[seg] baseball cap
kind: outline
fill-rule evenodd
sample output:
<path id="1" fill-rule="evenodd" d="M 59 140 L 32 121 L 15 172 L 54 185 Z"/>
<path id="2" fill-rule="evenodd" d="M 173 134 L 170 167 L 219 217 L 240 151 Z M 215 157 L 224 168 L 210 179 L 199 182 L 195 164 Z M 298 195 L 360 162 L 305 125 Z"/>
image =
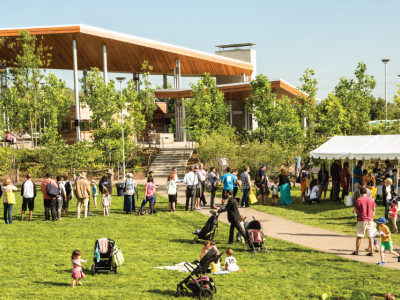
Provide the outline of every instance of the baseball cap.
<path id="1" fill-rule="evenodd" d="M 267 167 L 267 165 L 265 164 L 263 164 L 262 167 Z"/>
<path id="2" fill-rule="evenodd" d="M 384 225 L 386 222 L 386 218 L 382 217 L 380 217 L 377 222 L 379 224 L 383 223 Z"/>

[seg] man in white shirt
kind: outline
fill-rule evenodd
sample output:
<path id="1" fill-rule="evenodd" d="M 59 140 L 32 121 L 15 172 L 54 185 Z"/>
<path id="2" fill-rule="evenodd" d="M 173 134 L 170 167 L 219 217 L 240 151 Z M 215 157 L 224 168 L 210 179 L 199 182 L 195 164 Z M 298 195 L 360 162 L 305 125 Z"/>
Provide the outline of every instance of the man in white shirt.
<path id="1" fill-rule="evenodd" d="M 183 181 L 187 186 L 186 193 L 186 207 L 185 209 L 187 212 L 189 204 L 189 199 L 191 202 L 191 211 L 193 211 L 195 198 L 196 194 L 196 186 L 198 183 L 198 176 L 193 172 L 195 168 L 191 167 L 189 169 L 189 173 L 185 174 Z"/>
<path id="2" fill-rule="evenodd" d="M 207 173 L 203 168 L 203 164 L 200 164 L 199 167 L 199 173 L 201 181 L 201 189 L 202 187 L 200 201 L 204 205 L 208 204 L 207 203 L 204 195 L 206 180 Z"/>
<path id="3" fill-rule="evenodd" d="M 21 215 L 21 221 L 23 221 L 25 212 L 29 207 L 29 221 L 32 221 L 32 217 L 34 206 L 34 202 L 36 195 L 36 185 L 32 182 L 32 178 L 31 174 L 27 174 L 27 179 L 23 184 L 21 190 L 21 195 L 23 198 L 22 210 Z"/>

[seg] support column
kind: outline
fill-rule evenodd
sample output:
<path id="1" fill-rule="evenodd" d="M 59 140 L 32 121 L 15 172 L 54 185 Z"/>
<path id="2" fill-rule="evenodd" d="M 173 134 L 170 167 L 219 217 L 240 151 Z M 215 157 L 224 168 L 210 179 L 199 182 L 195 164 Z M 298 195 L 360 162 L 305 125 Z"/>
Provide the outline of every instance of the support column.
<path id="1" fill-rule="evenodd" d="M 184 99 L 181 99 L 182 111 L 181 127 L 182 133 L 182 138 L 185 143 L 187 140 L 187 138 L 185 126 L 185 120 L 186 116 L 185 109 L 185 103 Z M 177 62 L 177 69 L 178 89 L 181 89 L 181 72 L 180 63 L 180 59 L 178 59 Z"/>
<path id="2" fill-rule="evenodd" d="M 107 71 L 107 60 L 106 45 L 103 45 L 103 75 L 104 83 L 108 84 Z"/>
<path id="3" fill-rule="evenodd" d="M 176 135 L 176 141 L 179 142 L 180 140 L 180 134 L 179 117 L 179 112 L 180 108 L 179 106 L 179 102 L 178 98 L 175 98 L 175 117 Z M 173 88 L 176 89 L 177 89 L 177 71 L 175 67 L 173 70 Z"/>
<path id="4" fill-rule="evenodd" d="M 168 89 L 168 87 L 167 74 L 163 74 L 163 89 Z M 164 98 L 164 102 L 166 103 L 166 113 L 168 113 L 168 98 Z"/>
<path id="5" fill-rule="evenodd" d="M 246 108 L 244 108 L 245 123 L 245 127 L 244 125 L 246 131 L 248 131 L 248 114 Z"/>
<path id="6" fill-rule="evenodd" d="M 3 63 L 0 63 L 0 94 L 0 98 L 2 101 L 3 97 L 3 85 L 4 87 L 3 79 L 4 77 L 3 72 Z M 3 126 L 4 132 L 6 129 L 6 118 L 4 104 L 3 105 L 3 123 L 4 121 L 3 125 L 4 127 Z"/>
<path id="7" fill-rule="evenodd" d="M 75 105 L 75 115 L 76 113 L 75 122 L 77 141 L 78 142 L 81 140 L 80 135 L 80 106 L 78 88 L 78 76 L 77 55 L 77 51 L 76 40 L 72 40 L 73 52 L 73 65 L 74 85 Z"/>
<path id="8" fill-rule="evenodd" d="M 135 90 L 138 94 L 139 92 L 139 82 L 140 78 L 138 73 L 133 73 L 133 80 L 135 83 Z"/>

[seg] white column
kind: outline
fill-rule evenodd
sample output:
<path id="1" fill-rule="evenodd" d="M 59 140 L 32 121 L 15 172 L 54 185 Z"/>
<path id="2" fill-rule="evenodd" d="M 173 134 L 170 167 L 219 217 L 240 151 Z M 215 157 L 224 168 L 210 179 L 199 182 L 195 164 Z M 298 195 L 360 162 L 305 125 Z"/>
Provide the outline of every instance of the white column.
<path id="1" fill-rule="evenodd" d="M 106 45 L 103 45 L 103 75 L 104 83 L 107 83 L 108 82 L 107 73 L 107 60 Z"/>
<path id="2" fill-rule="evenodd" d="M 185 142 L 187 141 L 187 137 L 186 132 L 184 125 L 186 116 L 185 109 L 185 103 L 184 99 L 181 99 L 182 109 L 182 118 L 181 123 L 182 129 L 183 141 Z M 180 59 L 177 60 L 178 78 L 178 89 L 181 89 L 181 72 Z"/>
<path id="3" fill-rule="evenodd" d="M 245 129 L 247 132 L 248 128 L 248 114 L 246 108 L 244 108 L 245 123 Z"/>
<path id="4" fill-rule="evenodd" d="M 168 87 L 167 74 L 163 74 L 163 89 L 167 89 Z M 164 102 L 166 103 L 166 113 L 168 113 L 168 98 L 164 98 Z"/>
<path id="5" fill-rule="evenodd" d="M 76 128 L 77 142 L 81 141 L 80 140 L 80 108 L 78 88 L 78 76 L 77 55 L 77 51 L 76 40 L 72 40 L 73 50 L 73 64 L 74 84 L 75 105 L 75 110 L 76 114 L 75 121 Z"/>

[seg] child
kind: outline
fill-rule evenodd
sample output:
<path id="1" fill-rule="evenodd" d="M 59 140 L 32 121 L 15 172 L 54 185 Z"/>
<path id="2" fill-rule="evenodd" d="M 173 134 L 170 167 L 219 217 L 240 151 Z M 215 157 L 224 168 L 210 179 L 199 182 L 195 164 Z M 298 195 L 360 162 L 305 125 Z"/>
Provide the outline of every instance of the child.
<path id="1" fill-rule="evenodd" d="M 301 193 L 300 202 L 301 204 L 305 203 L 305 195 L 307 187 L 307 175 L 304 171 L 302 174 L 301 181 L 302 179 L 301 184 Z"/>
<path id="2" fill-rule="evenodd" d="M 391 233 L 397 233 L 399 232 L 397 226 L 396 221 L 397 223 L 398 209 L 398 202 L 397 200 L 393 200 L 391 203 L 391 208 L 389 212 L 389 219 L 391 219 L 393 226 L 393 232 Z"/>
<path id="3" fill-rule="evenodd" d="M 87 260 L 82 260 L 81 257 L 81 251 L 77 250 L 74 250 L 72 254 L 71 261 L 73 266 L 71 278 L 73 278 L 72 283 L 72 288 L 75 288 L 75 283 L 76 279 L 78 279 L 77 284 L 82 285 L 83 285 L 82 280 L 85 276 L 85 274 L 83 273 L 81 268 L 84 267 L 82 268 L 86 269 L 86 267 L 82 265 L 81 266 L 81 262 L 87 262 Z"/>
<path id="4" fill-rule="evenodd" d="M 278 179 L 274 179 L 274 183 L 272 187 L 272 201 L 271 205 L 277 205 L 277 201 L 279 193 Z M 302 184 L 302 194 L 300 195 L 303 195 L 303 181 L 305 186 L 305 179 L 304 177 Z"/>
<path id="5" fill-rule="evenodd" d="M 215 247 L 215 243 L 209 240 L 208 240 L 206 241 L 205 241 L 203 249 L 202 247 L 201 257 L 200 255 L 200 260 L 202 259 L 209 250 L 213 249 L 217 251 L 217 255 L 219 255 L 219 252 L 216 246 Z"/>
<path id="6" fill-rule="evenodd" d="M 364 168 L 363 173 L 362 179 L 363 179 L 366 185 L 368 182 L 368 171 L 369 170 L 365 169 Z"/>
<path id="7" fill-rule="evenodd" d="M 109 198 L 109 194 L 107 188 L 103 186 L 102 193 L 102 201 L 101 203 L 103 207 L 103 216 L 109 216 L 109 204 L 110 206 Z"/>
<path id="8" fill-rule="evenodd" d="M 232 256 L 233 254 L 233 250 L 231 249 L 227 249 L 225 253 L 226 254 L 225 265 L 225 270 L 230 271 L 238 271 L 239 269 L 239 268 L 236 263 L 236 259 Z"/>
<path id="9" fill-rule="evenodd" d="M 381 235 L 380 234 L 377 230 L 376 228 L 377 226 L 375 222 L 373 224 L 374 230 L 370 237 L 374 238 L 373 239 L 373 243 L 376 249 L 375 248 L 375 252 L 380 252 L 379 249 L 378 242 L 378 238 L 376 237 Z M 368 248 L 364 250 L 368 251 L 366 252 L 371 252 L 370 250 L 372 249 Z"/>
<path id="10" fill-rule="evenodd" d="M 245 240 L 243 236 L 238 232 L 237 231 L 236 236 L 237 241 L 242 241 L 240 242 L 245 243 Z M 245 230 L 244 219 L 245 219 L 244 216 L 240 216 L 240 225 L 243 229 L 244 230 Z"/>
<path id="11" fill-rule="evenodd" d="M 95 180 L 91 180 L 92 190 L 92 194 L 95 207 L 96 210 L 97 208 L 97 200 L 96 202 L 98 194 L 98 189 L 96 185 L 96 181 Z"/>
<path id="12" fill-rule="evenodd" d="M 389 177 L 391 178 L 393 183 L 392 183 L 395 190 L 395 191 L 397 190 L 398 180 L 397 173 L 397 169 L 393 169 L 392 171 L 392 175 Z"/>
<path id="13" fill-rule="evenodd" d="M 380 217 L 378 221 L 377 222 L 379 225 L 379 230 L 381 237 L 381 245 L 380 250 L 381 262 L 377 264 L 380 265 L 385 265 L 384 258 L 384 253 L 385 249 L 390 251 L 389 252 L 389 253 L 394 255 L 399 258 L 398 259 L 399 263 L 400 261 L 399 257 L 400 255 L 399 254 L 393 251 L 393 247 L 391 239 L 391 233 L 389 229 L 385 224 L 386 224 L 386 220 L 384 217 Z"/>

